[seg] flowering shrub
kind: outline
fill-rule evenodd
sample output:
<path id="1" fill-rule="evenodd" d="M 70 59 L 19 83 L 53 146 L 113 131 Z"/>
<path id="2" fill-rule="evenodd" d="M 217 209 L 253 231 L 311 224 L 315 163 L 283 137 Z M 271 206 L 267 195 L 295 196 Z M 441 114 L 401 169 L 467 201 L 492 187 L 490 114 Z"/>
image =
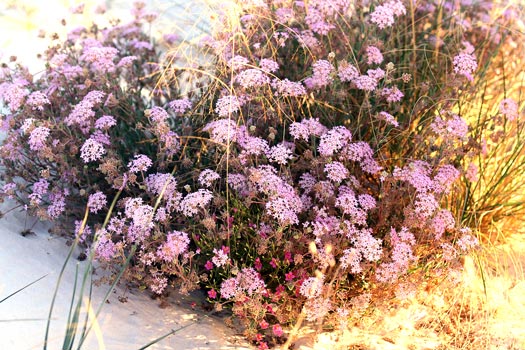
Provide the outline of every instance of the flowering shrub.
<path id="1" fill-rule="evenodd" d="M 491 56 L 478 54 L 474 45 L 492 47 L 498 44 L 481 40 L 490 28 L 481 28 L 468 32 L 456 21 L 455 2 L 445 3 L 446 23 L 441 23 L 432 1 L 420 8 L 408 8 L 404 1 L 361 2 L 317 0 L 308 2 L 251 0 L 240 3 L 233 18 L 224 18 L 224 26 L 202 44 L 213 51 L 212 78 L 201 92 L 184 95 L 160 73 L 177 72 L 183 67 L 164 67 L 158 50 L 141 31 L 142 20 L 150 20 L 137 5 L 135 22 L 106 29 L 93 28 L 72 31 L 64 44 L 51 47 L 46 54 L 47 70 L 39 77 L 33 77 L 19 65 L 13 72 L 5 67 L 0 93 L 9 110 L 2 123 L 7 135 L 0 152 L 6 171 L 3 195 L 14 197 L 43 219 L 77 218 L 88 207 L 91 228 L 77 231 L 83 241 L 94 248 L 97 261 L 115 271 L 133 247 L 137 248 L 125 278 L 159 295 L 176 283 L 183 293 L 202 286 L 218 310 L 227 305 L 244 324 L 246 336 L 263 348 L 284 341 L 283 327 L 302 319 L 334 326 L 346 323 L 372 294 L 397 284 L 410 274 L 422 278 L 436 267 L 477 246 L 477 240 L 471 229 L 462 225 L 463 212 L 447 205 L 461 176 L 475 182 L 475 170 L 469 162 L 483 147 L 472 137 L 466 117 L 454 107 L 461 101 L 457 90 L 474 90 L 476 71 L 490 63 Z M 515 100 L 502 100 L 501 111 L 511 122 L 519 117 Z M 473 18 L 489 11 L 488 4 L 482 3 L 468 9 Z M 450 25 L 458 32 L 457 37 L 440 35 L 442 27 Z M 108 221 L 103 224 L 100 216 L 109 212 Z"/>

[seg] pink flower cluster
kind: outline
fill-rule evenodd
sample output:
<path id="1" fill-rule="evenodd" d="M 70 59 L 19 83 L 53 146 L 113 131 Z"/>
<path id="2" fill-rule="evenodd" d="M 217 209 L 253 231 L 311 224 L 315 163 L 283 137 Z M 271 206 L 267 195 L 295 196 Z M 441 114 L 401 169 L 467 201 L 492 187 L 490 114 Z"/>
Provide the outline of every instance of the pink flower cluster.
<path id="1" fill-rule="evenodd" d="M 222 298 L 226 299 L 230 299 L 241 294 L 251 296 L 257 293 L 261 293 L 265 291 L 266 287 L 264 282 L 256 271 L 252 268 L 243 268 L 237 275 L 235 278 L 231 278 L 224 280 L 221 284 L 220 293 Z"/>

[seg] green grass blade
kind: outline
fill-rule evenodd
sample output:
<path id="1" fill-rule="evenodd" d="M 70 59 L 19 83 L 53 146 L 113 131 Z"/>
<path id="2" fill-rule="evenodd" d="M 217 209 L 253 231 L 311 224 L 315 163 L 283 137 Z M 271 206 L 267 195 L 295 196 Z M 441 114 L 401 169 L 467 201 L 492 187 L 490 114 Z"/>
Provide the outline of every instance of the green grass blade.
<path id="1" fill-rule="evenodd" d="M 0 299 L 0 304 L 10 298 L 27 288 L 41 280 L 47 276 L 49 274 L 45 274 L 47 275 L 44 275 L 30 283 L 26 285 L 12 293 L 1 300 Z"/>

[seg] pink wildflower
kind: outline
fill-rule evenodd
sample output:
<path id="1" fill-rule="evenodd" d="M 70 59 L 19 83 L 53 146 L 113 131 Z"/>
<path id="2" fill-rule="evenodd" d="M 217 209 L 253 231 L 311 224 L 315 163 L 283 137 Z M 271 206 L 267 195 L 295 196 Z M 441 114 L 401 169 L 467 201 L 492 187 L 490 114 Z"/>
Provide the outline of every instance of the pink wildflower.
<path id="1" fill-rule="evenodd" d="M 342 163 L 335 161 L 325 165 L 324 170 L 327 175 L 328 178 L 333 181 L 337 183 L 339 183 L 343 180 L 347 178 L 349 176 L 349 172 L 347 168 Z"/>
<path id="2" fill-rule="evenodd" d="M 116 125 L 116 121 L 114 117 L 108 115 L 104 115 L 95 121 L 95 128 L 101 130 L 107 130 L 112 127 Z"/>
<path id="3" fill-rule="evenodd" d="M 277 145 L 270 148 L 266 153 L 268 160 L 275 162 L 281 165 L 284 165 L 288 163 L 288 161 L 292 159 L 293 155 L 293 151 L 283 143 L 281 143 Z"/>
<path id="4" fill-rule="evenodd" d="M 266 85 L 270 83 L 270 79 L 265 73 L 265 72 L 259 69 L 247 69 L 242 71 L 236 76 L 236 80 L 242 87 L 247 88 L 258 87 Z"/>
<path id="5" fill-rule="evenodd" d="M 106 152 L 102 144 L 98 142 L 91 138 L 85 141 L 80 150 L 81 154 L 80 156 L 85 163 L 87 163 L 101 159 Z"/>
<path id="6" fill-rule="evenodd" d="M 313 89 L 322 87 L 330 85 L 333 80 L 331 75 L 334 70 L 334 68 L 330 62 L 325 60 L 317 60 L 313 65 L 313 73 L 312 77 L 305 79 L 305 84 L 308 88 Z"/>
<path id="7" fill-rule="evenodd" d="M 338 70 L 338 75 L 341 81 L 345 82 L 349 82 L 352 81 L 360 75 L 358 69 L 354 66 L 352 64 L 345 62 L 343 62 L 339 65 Z"/>
<path id="8" fill-rule="evenodd" d="M 389 27 L 393 25 L 395 21 L 394 16 L 394 12 L 392 8 L 382 5 L 378 5 L 370 15 L 370 21 L 376 24 L 380 29 L 384 29 L 385 27 Z"/>
<path id="9" fill-rule="evenodd" d="M 272 326 L 272 331 L 275 336 L 280 337 L 284 335 L 282 328 L 280 324 L 276 324 Z"/>
<path id="10" fill-rule="evenodd" d="M 368 65 L 375 64 L 379 64 L 383 62 L 383 56 L 382 54 L 378 48 L 374 46 L 368 46 L 366 50 L 367 60 Z"/>
<path id="11" fill-rule="evenodd" d="M 204 209 L 211 201 L 214 195 L 208 190 L 204 189 L 199 189 L 197 192 L 191 193 L 186 196 L 180 203 L 180 210 L 184 215 L 188 217 L 192 217 L 198 213 L 198 209 L 200 208 Z"/>
<path id="12" fill-rule="evenodd" d="M 40 126 L 41 127 L 36 127 L 30 134 L 28 142 L 29 145 L 31 150 L 35 151 L 39 151 L 45 148 L 45 144 L 48 137 L 50 133 L 50 129 L 46 127 Z"/>
<path id="13" fill-rule="evenodd" d="M 161 259 L 167 262 L 173 261 L 176 258 L 187 251 L 190 241 L 189 237 L 185 232 L 177 231 L 172 231 L 167 234 L 166 238 L 166 242 L 159 247 L 157 251 L 157 256 Z"/>
<path id="14" fill-rule="evenodd" d="M 366 75 L 363 75 L 356 77 L 353 81 L 355 85 L 358 89 L 370 92 L 375 90 L 377 88 L 378 82 L 377 80 L 370 76 Z"/>
<path id="15" fill-rule="evenodd" d="M 41 111 L 43 110 L 43 106 L 47 104 L 51 104 L 48 98 L 45 94 L 40 91 L 35 91 L 28 96 L 27 100 L 27 104 L 31 106 L 33 110 L 37 110 Z"/>
<path id="16" fill-rule="evenodd" d="M 182 98 L 184 99 L 180 99 L 174 100 L 168 103 L 168 106 L 176 113 L 182 114 L 191 109 L 192 107 L 192 102 L 187 98 Z"/>
<path id="17" fill-rule="evenodd" d="M 217 292 L 213 289 L 209 290 L 207 293 L 209 298 L 212 299 L 216 299 L 217 295 Z"/>
<path id="18" fill-rule="evenodd" d="M 271 59 L 264 58 L 260 60 L 259 65 L 262 70 L 266 72 L 271 73 L 275 72 L 279 69 L 279 65 L 275 61 Z"/>
<path id="19" fill-rule="evenodd" d="M 453 62 L 454 68 L 454 72 L 462 75 L 466 77 L 469 81 L 473 81 L 473 77 L 472 75 L 477 68 L 477 63 L 476 58 L 474 55 L 463 52 L 454 57 Z"/>
<path id="20" fill-rule="evenodd" d="M 384 120 L 385 121 L 389 124 L 395 127 L 399 127 L 399 124 L 397 120 L 390 114 L 384 111 L 383 111 L 379 113 L 376 118 L 380 120 Z"/>
<path id="21" fill-rule="evenodd" d="M 210 187 L 213 183 L 215 181 L 219 179 L 220 179 L 220 175 L 214 171 L 209 169 L 204 169 L 199 176 L 198 180 L 201 185 L 206 187 Z"/>
<path id="22" fill-rule="evenodd" d="M 107 203 L 107 200 L 106 195 L 99 191 L 89 196 L 87 206 L 89 207 L 89 211 L 92 213 L 96 213 L 102 209 Z"/>
<path id="23" fill-rule="evenodd" d="M 140 155 L 135 155 L 133 160 L 132 160 L 128 163 L 128 167 L 132 173 L 145 172 L 153 165 L 152 161 L 149 157 L 145 155 L 139 154 Z"/>
<path id="24" fill-rule="evenodd" d="M 518 106 L 516 102 L 512 99 L 510 98 L 506 98 L 500 102 L 499 109 L 500 113 L 504 115 L 509 121 L 513 121 L 514 120 L 518 117 Z"/>
<path id="25" fill-rule="evenodd" d="M 276 78 L 272 80 L 271 86 L 276 90 L 275 95 L 278 96 L 291 96 L 295 97 L 299 96 L 306 95 L 306 91 L 303 85 L 299 82 L 292 82 L 287 79 L 281 80 Z"/>

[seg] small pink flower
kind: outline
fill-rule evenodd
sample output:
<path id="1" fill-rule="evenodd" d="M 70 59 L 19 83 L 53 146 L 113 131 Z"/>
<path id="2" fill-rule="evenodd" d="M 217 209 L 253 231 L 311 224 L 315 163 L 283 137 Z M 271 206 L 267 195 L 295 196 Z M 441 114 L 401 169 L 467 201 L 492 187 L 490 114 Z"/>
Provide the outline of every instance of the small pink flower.
<path id="1" fill-rule="evenodd" d="M 261 350 L 265 350 L 269 349 L 268 344 L 265 343 L 267 342 L 262 341 L 259 345 L 258 349 Z"/>
<path id="2" fill-rule="evenodd" d="M 285 274 L 285 280 L 289 282 L 290 281 L 294 281 L 292 280 L 296 277 L 294 273 L 293 272 L 293 271 L 290 272 Z"/>
<path id="3" fill-rule="evenodd" d="M 260 260 L 260 258 L 256 258 L 255 263 L 254 261 L 254 266 L 257 271 L 260 271 L 262 268 L 262 264 Z"/>
<path id="4" fill-rule="evenodd" d="M 276 324 L 272 326 L 272 330 L 274 335 L 278 337 L 279 337 L 283 336 L 283 332 L 282 328 L 280 324 Z"/>
<path id="5" fill-rule="evenodd" d="M 263 320 L 259 323 L 259 327 L 262 329 L 267 329 L 269 327 L 269 323 L 265 320 Z"/>
<path id="6" fill-rule="evenodd" d="M 209 298 L 211 299 L 215 299 L 217 296 L 217 292 L 213 289 L 212 289 L 207 292 L 209 293 L 207 293 Z"/>
<path id="7" fill-rule="evenodd" d="M 205 265 L 204 265 L 207 271 L 211 271 L 209 270 L 213 269 L 213 264 L 212 262 L 208 260 Z"/>
<path id="8" fill-rule="evenodd" d="M 273 257 L 270 263 L 270 264 L 273 268 L 277 268 L 277 260 L 274 258 Z"/>

